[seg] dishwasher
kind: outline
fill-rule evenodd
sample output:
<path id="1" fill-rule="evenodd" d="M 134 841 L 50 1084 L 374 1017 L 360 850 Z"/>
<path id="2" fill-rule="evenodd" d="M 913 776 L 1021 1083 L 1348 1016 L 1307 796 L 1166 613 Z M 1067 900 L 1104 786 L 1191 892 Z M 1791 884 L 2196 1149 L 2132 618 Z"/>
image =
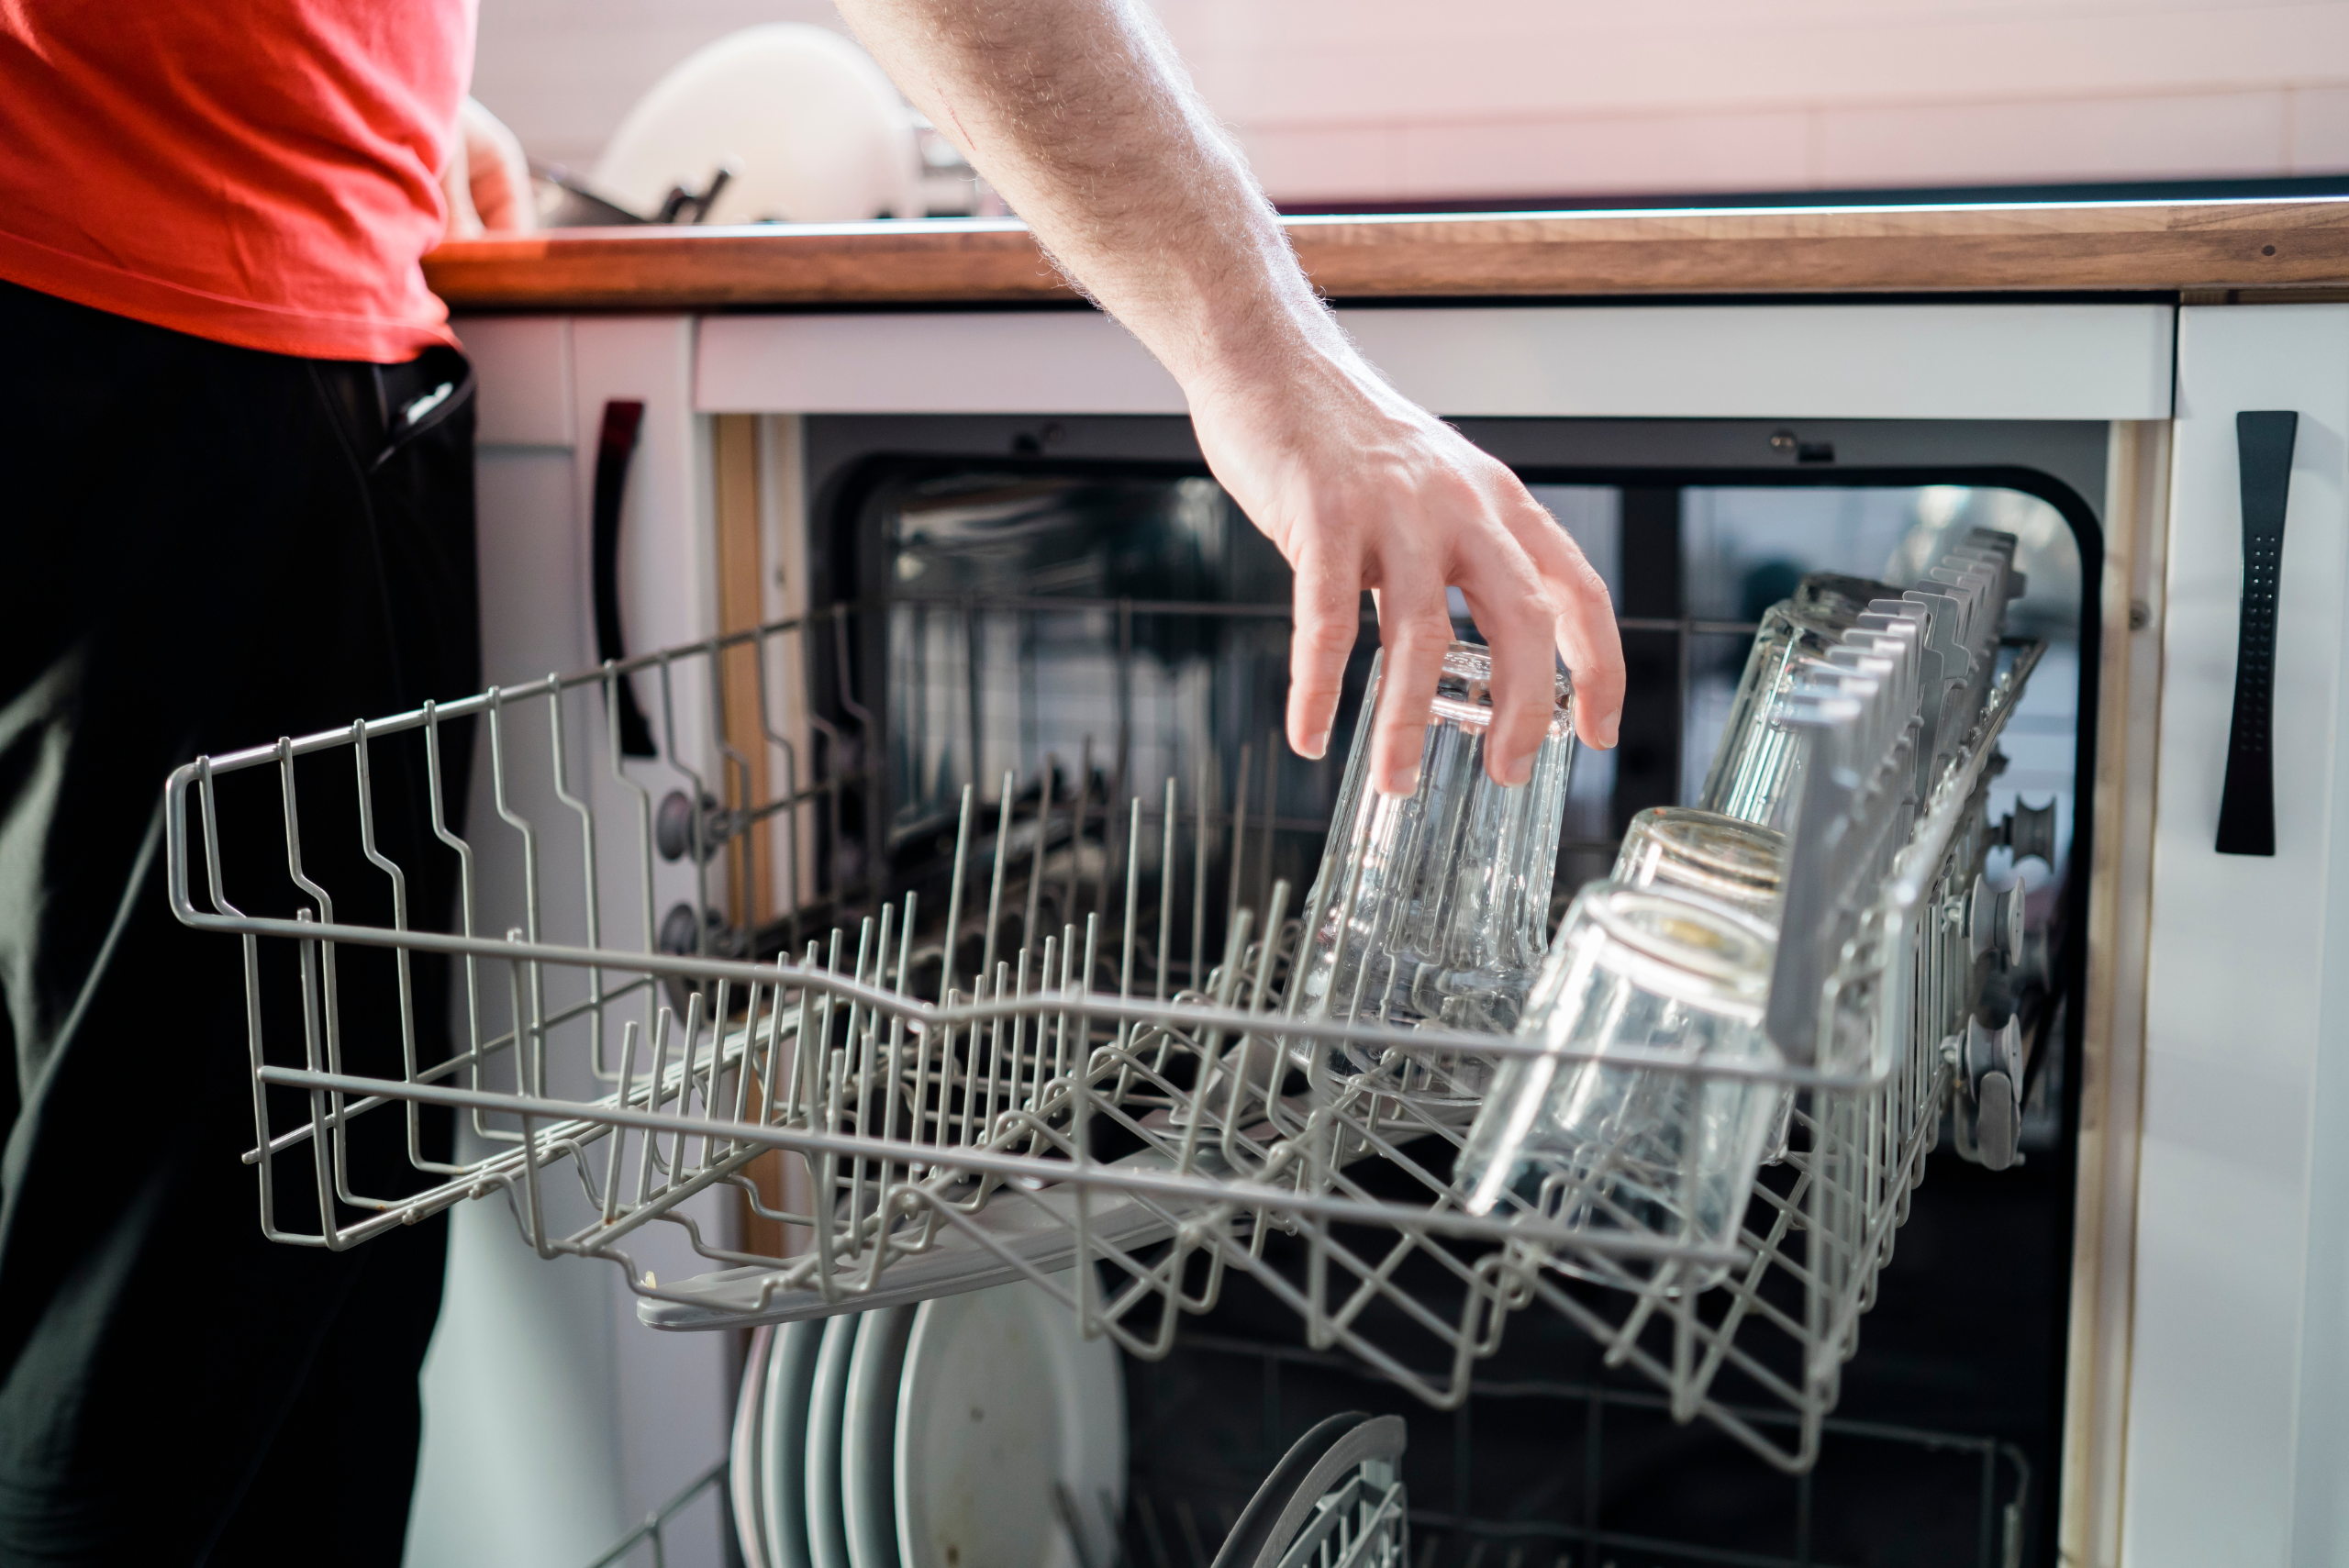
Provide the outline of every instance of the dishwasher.
<path id="1" fill-rule="evenodd" d="M 1332 895 L 1316 890 L 1347 760 L 1302 761 L 1284 745 L 1289 572 L 1205 471 L 1181 419 L 832 416 L 805 421 L 806 532 L 781 542 L 804 598 L 793 613 L 685 646 L 629 654 L 610 614 L 601 664 L 189 764 L 166 787 L 172 899 L 247 975 L 262 1223 L 283 1240 L 341 1248 L 468 1201 L 502 1206 L 529 1250 L 617 1270 L 648 1333 L 724 1335 L 739 1351 L 733 1445 L 604 1558 L 649 1562 L 697 1509 L 729 1560 L 781 1567 L 760 1530 L 816 1503 L 758 1497 L 769 1385 L 848 1411 L 826 1474 L 952 1438 L 965 1388 L 1012 1375 L 949 1337 L 1035 1344 L 1093 1404 L 1057 1419 L 1069 1461 L 997 1456 L 971 1473 L 1027 1477 L 980 1508 L 1030 1521 L 1024 1543 L 922 1556 L 906 1514 L 839 1523 L 816 1563 L 1186 1568 L 1247 1562 L 1558 1565 L 2052 1562 L 2077 1134 L 2086 824 L 2075 791 L 2091 763 L 2103 426 L 1976 421 L 1784 430 L 1754 421 L 1461 420 L 1464 432 L 1515 468 L 1609 584 L 1629 667 L 1620 746 L 1571 758 L 1544 928 L 1609 867 L 1639 813 L 1698 799 L 1765 612 L 1818 573 L 1930 589 L 1982 540 L 2003 540 L 2014 575 L 1970 659 L 1965 709 L 1850 794 L 1836 831 L 1879 835 L 1868 857 L 1830 851 L 1824 809 L 1796 827 L 1771 1006 L 1789 1129 L 1728 1244 L 1594 1233 L 1534 1203 L 1477 1212 L 1453 1173 L 1466 1128 L 1380 1085 L 1304 1070 L 1319 1041 L 1408 1067 L 1471 1045 L 1462 1032 L 1309 1017 L 1293 983 Z M 401 768 L 428 781 L 433 830 L 463 892 L 449 918 L 408 906 L 372 834 L 373 778 Z M 451 1117 L 464 1151 L 391 1197 L 351 1189 L 349 1151 Z M 456 1018 L 446 1054 L 406 1005 L 422 964 L 449 964 Z M 403 999 L 395 1018 L 341 1012 L 337 992 L 367 969 Z M 1336 736 L 1358 720 L 1377 639 L 1368 603 Z M 626 485 L 627 439 L 608 424 L 598 493 Z M 854 1412 L 902 1364 L 879 1424 Z"/>

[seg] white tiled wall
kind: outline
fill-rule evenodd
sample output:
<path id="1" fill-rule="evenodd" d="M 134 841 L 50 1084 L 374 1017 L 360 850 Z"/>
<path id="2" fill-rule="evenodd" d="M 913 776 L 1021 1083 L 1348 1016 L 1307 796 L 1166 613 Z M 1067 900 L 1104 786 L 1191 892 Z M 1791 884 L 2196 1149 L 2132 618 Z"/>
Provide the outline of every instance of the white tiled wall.
<path id="1" fill-rule="evenodd" d="M 2349 172 L 2349 0 L 2288 5 L 2231 0 L 1156 0 L 1159 10 L 1208 100 L 1238 134 L 1276 198 L 1377 200 L 2287 175 Z M 476 94 L 516 127 L 535 154 L 586 166 L 622 113 L 661 72 L 704 42 L 757 21 L 795 20 L 841 26 L 828 0 L 482 0 Z"/>

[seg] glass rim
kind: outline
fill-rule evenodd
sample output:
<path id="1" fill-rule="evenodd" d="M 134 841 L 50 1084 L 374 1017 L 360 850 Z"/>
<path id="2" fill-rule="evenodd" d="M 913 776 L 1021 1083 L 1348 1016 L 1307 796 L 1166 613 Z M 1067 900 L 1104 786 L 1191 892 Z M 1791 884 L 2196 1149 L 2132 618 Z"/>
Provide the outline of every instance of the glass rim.
<path id="1" fill-rule="evenodd" d="M 1679 887 L 1634 885 L 1607 880 L 1588 885 L 1577 895 L 1566 923 L 1571 926 L 1577 911 L 1614 946 L 1701 989 L 1725 1010 L 1757 1011 L 1767 995 L 1776 947 L 1776 936 L 1763 921 L 1727 904 Z M 1652 914 L 1707 929 L 1709 934 L 1746 949 L 1745 962 L 1726 959 L 1637 919 L 1640 914 Z"/>
<path id="2" fill-rule="evenodd" d="M 1856 616 L 1865 613 L 1867 605 L 1876 599 L 1900 599 L 1903 591 L 1896 585 L 1853 574 L 1822 572 L 1807 573 L 1798 580 L 1795 592 L 1778 604 L 1787 609 L 1791 618 L 1839 631 L 1856 624 Z M 1842 606 L 1847 603 L 1857 606 L 1846 612 Z"/>
<path id="3" fill-rule="evenodd" d="M 1625 842 L 1639 832 L 1669 844 L 1675 851 L 1702 868 L 1727 877 L 1760 881 L 1765 874 L 1772 886 L 1783 882 L 1787 835 L 1768 827 L 1699 807 L 1672 806 L 1649 807 L 1635 815 Z"/>

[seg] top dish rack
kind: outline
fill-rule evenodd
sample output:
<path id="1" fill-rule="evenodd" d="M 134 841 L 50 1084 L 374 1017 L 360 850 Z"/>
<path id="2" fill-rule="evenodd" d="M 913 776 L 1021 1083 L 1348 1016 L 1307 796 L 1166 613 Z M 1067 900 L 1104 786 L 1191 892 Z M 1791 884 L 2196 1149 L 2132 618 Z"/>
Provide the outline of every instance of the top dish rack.
<path id="1" fill-rule="evenodd" d="M 1452 1173 L 1464 1129 L 1360 1080 L 1293 1065 L 1292 1045 L 1338 1040 L 1438 1072 L 1450 1052 L 1522 1056 L 1542 1048 L 1510 1039 L 1303 1018 L 1286 1005 L 1304 925 L 1294 888 L 1246 884 L 1247 796 L 1226 815 L 1177 790 L 1112 811 L 1094 769 L 962 797 L 944 886 L 868 903 L 813 892 L 821 846 L 841 844 L 841 795 L 859 745 L 815 718 L 810 687 L 828 661 L 843 682 L 851 608 L 835 608 L 633 660 L 186 765 L 167 784 L 170 895 L 182 921 L 240 938 L 248 1001 L 262 1224 L 275 1240 L 340 1250 L 468 1199 L 502 1195 L 540 1255 L 600 1257 L 620 1267 L 654 1327 L 721 1328 L 852 1311 L 1029 1278 L 1132 1355 L 1165 1355 L 1182 1314 L 1208 1310 L 1233 1271 L 1251 1276 L 1301 1319 L 1308 1346 L 1350 1351 L 1436 1407 L 1454 1407 L 1517 1312 L 1555 1311 L 1665 1391 L 1675 1419 L 1706 1418 L 1781 1469 L 1805 1470 L 1946 1107 L 1961 1151 L 1994 1166 L 2012 1161 L 2025 1065 L 2019 1030 L 1975 1017 L 1989 973 L 2030 962 L 2018 895 L 1990 890 L 1981 873 L 1993 842 L 2027 850 L 2033 824 L 1986 818 L 1998 738 L 2042 650 L 2000 637 L 2010 572 L 1973 562 L 1908 596 L 1915 634 L 1892 706 L 1809 706 L 1816 765 L 1793 845 L 1771 1020 L 1787 1064 L 1733 1066 L 1611 1054 L 1609 1063 L 1787 1084 L 1800 1096 L 1784 1162 L 1763 1173 L 1737 1245 L 1575 1228 L 1519 1204 L 1471 1214 Z M 405 893 L 414 873 L 379 846 L 384 776 L 422 779 L 401 797 L 458 868 L 455 929 L 421 922 Z M 1675 1292 L 1664 1267 L 1628 1290 L 1585 1284 L 1549 1266 L 1563 1258 L 1729 1271 L 1720 1288 Z M 484 834 L 518 846 L 520 922 L 489 930 L 474 864 Z M 711 1272 L 662 1282 L 632 1253 L 630 1238 L 656 1220 L 680 1228 Z M 462 1020 L 455 1050 L 438 1061 L 417 955 L 447 956 Z M 1221 957 L 1201 956 L 1209 842 L 1230 834 Z M 495 823 L 458 822 L 468 744 L 484 751 Z M 740 1240 L 687 1211 L 693 1198 L 732 1188 L 752 1216 Z M 380 879 L 357 897 L 314 876 L 328 832 L 352 876 Z M 423 1111 L 463 1112 L 472 1136 L 462 1155 L 437 1147 Z M 284 882 L 256 897 L 262 832 L 284 853 Z M 402 1159 L 424 1182 L 394 1195 L 365 1190 Z M 1198 869 L 1188 912 L 1175 908 L 1174 870 L 1187 851 Z M 337 919 L 336 897 L 384 908 L 383 918 Z M 1735 1413 L 1760 1403 L 1793 1418 L 1764 1427 Z M 1194 962 L 1172 954 L 1187 913 Z"/>

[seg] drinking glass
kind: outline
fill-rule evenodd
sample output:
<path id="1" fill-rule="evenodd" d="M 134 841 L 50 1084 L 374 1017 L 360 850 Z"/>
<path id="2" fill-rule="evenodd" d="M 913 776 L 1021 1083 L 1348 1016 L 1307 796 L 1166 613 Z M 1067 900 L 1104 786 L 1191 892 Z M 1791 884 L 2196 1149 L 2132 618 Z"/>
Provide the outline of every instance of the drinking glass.
<path id="1" fill-rule="evenodd" d="M 1650 807 L 1633 817 L 1610 875 L 1619 884 L 1689 891 L 1749 914 L 1776 932 L 1787 849 L 1787 836 L 1770 828 L 1695 807 Z M 1796 1090 L 1779 1087 L 1769 1135 L 1765 1139 L 1763 1164 L 1777 1164 L 1787 1151 Z"/>
<path id="2" fill-rule="evenodd" d="M 1738 908 L 1775 926 L 1786 857 L 1787 836 L 1774 829 L 1699 807 L 1664 806 L 1645 808 L 1633 817 L 1620 848 L 1610 878 L 1629 885 L 1680 887 Z"/>
<path id="3" fill-rule="evenodd" d="M 1454 641 L 1445 657 L 1423 745 L 1417 792 L 1408 798 L 1380 795 L 1368 782 L 1371 721 L 1381 686 L 1383 655 L 1375 660 L 1321 865 L 1307 901 L 1307 940 L 1290 1005 L 1301 1016 L 1505 1034 L 1514 1030 L 1544 953 L 1558 840 L 1574 749 L 1570 683 L 1563 671 L 1555 675 L 1553 715 L 1527 784 L 1508 788 L 1493 784 L 1485 772 L 1486 740 L 1493 715 L 1490 658 L 1485 648 Z M 1418 1103 L 1474 1106 L 1492 1075 L 1491 1059 L 1454 1053 L 1387 1065 L 1360 1045 L 1298 1043 L 1297 1052 L 1338 1074 L 1381 1073 L 1380 1090 Z"/>
<path id="4" fill-rule="evenodd" d="M 1803 756 L 1798 735 L 1783 722 L 1782 706 L 1801 675 L 1824 664 L 1843 633 L 1858 626 L 1872 599 L 1899 600 L 1901 590 L 1869 579 L 1815 573 L 1801 579 L 1795 594 L 1765 610 L 1731 706 L 1720 744 L 1696 805 L 1704 808 L 1782 831 L 1787 829 L 1799 797 Z"/>
<path id="5" fill-rule="evenodd" d="M 1594 1236 L 1630 1236 L 1726 1248 L 1736 1241 L 1781 1085 L 1705 1073 L 1706 1067 L 1781 1065 L 1782 1058 L 1762 1030 L 1775 944 L 1769 929 L 1748 915 L 1679 889 L 1593 883 L 1575 896 L 1529 1002 L 1520 1041 L 1588 1056 L 1512 1056 L 1502 1064 L 1466 1140 L 1457 1171 L 1469 1212 L 1528 1211 Z M 1727 1268 L 1564 1251 L 1551 1259 L 1561 1270 L 1609 1284 L 1706 1289 L 1724 1277 Z M 1606 1057 L 1625 1052 L 1664 1058 L 1687 1070 L 1612 1063 Z"/>

